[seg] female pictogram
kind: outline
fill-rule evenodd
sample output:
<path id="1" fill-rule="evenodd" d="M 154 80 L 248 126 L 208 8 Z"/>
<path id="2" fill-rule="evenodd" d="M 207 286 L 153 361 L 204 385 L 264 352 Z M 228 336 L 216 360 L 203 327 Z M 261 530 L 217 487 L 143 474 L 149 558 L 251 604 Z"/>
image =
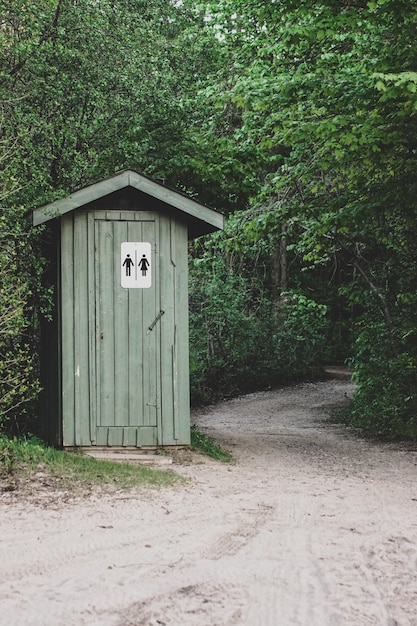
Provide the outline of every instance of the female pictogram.
<path id="1" fill-rule="evenodd" d="M 149 268 L 150 264 L 145 254 L 143 254 L 141 259 L 138 265 L 139 265 L 139 269 L 141 270 L 142 274 L 142 276 L 146 276 L 148 268 Z"/>

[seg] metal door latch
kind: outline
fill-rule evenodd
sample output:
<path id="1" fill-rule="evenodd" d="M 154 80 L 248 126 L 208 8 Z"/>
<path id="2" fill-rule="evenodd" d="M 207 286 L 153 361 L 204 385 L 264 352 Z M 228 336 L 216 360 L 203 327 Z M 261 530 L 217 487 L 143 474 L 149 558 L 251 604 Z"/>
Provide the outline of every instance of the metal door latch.
<path id="1" fill-rule="evenodd" d="M 161 310 L 149 327 L 148 328 L 151 332 L 157 323 L 161 318 L 164 315 L 165 311 Z"/>

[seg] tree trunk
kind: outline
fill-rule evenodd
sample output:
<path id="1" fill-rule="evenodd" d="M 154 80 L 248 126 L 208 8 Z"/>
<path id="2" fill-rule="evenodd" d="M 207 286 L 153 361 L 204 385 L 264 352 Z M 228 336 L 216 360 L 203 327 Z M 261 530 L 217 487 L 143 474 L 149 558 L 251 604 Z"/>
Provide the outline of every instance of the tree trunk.
<path id="1" fill-rule="evenodd" d="M 280 237 L 278 245 L 274 246 L 271 255 L 271 283 L 272 299 L 275 310 L 278 310 L 282 297 L 282 293 L 288 289 L 288 275 L 287 246 L 286 223 L 282 223 L 280 230 Z"/>

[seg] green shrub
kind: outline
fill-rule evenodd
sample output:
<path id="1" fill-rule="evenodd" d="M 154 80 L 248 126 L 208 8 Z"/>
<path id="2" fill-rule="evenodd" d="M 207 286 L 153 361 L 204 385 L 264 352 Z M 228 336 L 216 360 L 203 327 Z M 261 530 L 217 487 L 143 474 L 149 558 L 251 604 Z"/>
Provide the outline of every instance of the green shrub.
<path id="1" fill-rule="evenodd" d="M 322 304 L 318 304 L 301 293 L 289 292 L 283 295 L 282 303 L 278 311 L 276 332 L 273 336 L 274 348 L 280 366 L 283 370 L 291 372 L 295 376 L 306 375 L 317 366 L 326 364 L 328 356 L 328 345 L 327 338 L 328 332 L 327 307 Z"/>
<path id="2" fill-rule="evenodd" d="M 5 435 L 0 435 L 0 475 L 4 475 L 11 474 L 23 467 L 32 468 L 46 459 L 46 449 L 43 443 L 35 437 L 31 437 L 19 439 L 15 437 L 10 438 Z"/>
<path id="3" fill-rule="evenodd" d="M 29 417 L 29 402 L 38 396 L 39 388 L 36 354 L 37 331 L 34 309 L 38 296 L 39 277 L 43 269 L 40 255 L 35 259 L 32 236 L 28 229 L 27 222 L 21 211 L 12 209 L 0 209 L 0 430 L 10 426 L 16 430 L 24 429 Z"/>
<path id="4" fill-rule="evenodd" d="M 410 337 L 404 337 L 393 345 L 393 335 L 382 321 L 377 323 L 366 317 L 359 326 L 356 339 L 356 353 L 352 363 L 355 371 L 354 378 L 358 386 L 354 399 L 345 413 L 345 419 L 350 424 L 370 432 L 393 436 L 402 436 L 415 438 L 417 434 L 417 360 Z"/>
<path id="5" fill-rule="evenodd" d="M 224 449 L 210 437 L 202 433 L 195 423 L 191 427 L 191 445 L 192 449 L 217 460 L 228 463 L 232 461 L 232 457 L 231 453 Z"/>
<path id="6" fill-rule="evenodd" d="M 160 487 L 172 485 L 183 480 L 180 476 L 174 473 L 126 463 L 120 463 L 92 458 L 88 456 L 72 452 L 57 450 L 47 446 L 36 437 L 10 438 L 0 434 L 0 477 L 16 476 L 20 479 L 27 477 L 40 469 L 58 480 L 69 488 L 76 489 L 83 486 L 116 484 L 119 488 L 148 487 Z"/>
<path id="7" fill-rule="evenodd" d="M 237 275 L 220 256 L 192 260 L 190 271 L 190 352 L 191 398 L 193 404 L 212 402 L 222 397 L 231 396 L 282 384 L 307 376 L 311 376 L 316 366 L 322 363 L 326 356 L 327 309 L 301 294 L 287 292 L 277 311 L 266 292 L 259 293 L 245 276 Z"/>

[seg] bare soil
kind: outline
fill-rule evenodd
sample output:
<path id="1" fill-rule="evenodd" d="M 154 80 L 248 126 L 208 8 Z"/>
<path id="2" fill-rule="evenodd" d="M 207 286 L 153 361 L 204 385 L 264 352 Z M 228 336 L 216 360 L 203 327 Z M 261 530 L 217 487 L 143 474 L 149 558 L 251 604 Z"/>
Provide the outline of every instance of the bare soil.
<path id="1" fill-rule="evenodd" d="M 195 413 L 193 417 L 202 429 L 234 453 L 235 464 L 224 464 L 193 454 L 182 454 L 174 459 L 173 469 L 190 480 L 176 487 L 157 491 L 112 492 L 96 489 L 88 493 L 62 489 L 40 473 L 30 491 L 3 491 L 0 500 L 0 622 L 17 626 L 76 626 L 417 626 L 417 448 L 412 445 L 371 441 L 329 419 L 330 410 L 354 393 L 350 381 L 331 380 L 245 396 Z"/>

